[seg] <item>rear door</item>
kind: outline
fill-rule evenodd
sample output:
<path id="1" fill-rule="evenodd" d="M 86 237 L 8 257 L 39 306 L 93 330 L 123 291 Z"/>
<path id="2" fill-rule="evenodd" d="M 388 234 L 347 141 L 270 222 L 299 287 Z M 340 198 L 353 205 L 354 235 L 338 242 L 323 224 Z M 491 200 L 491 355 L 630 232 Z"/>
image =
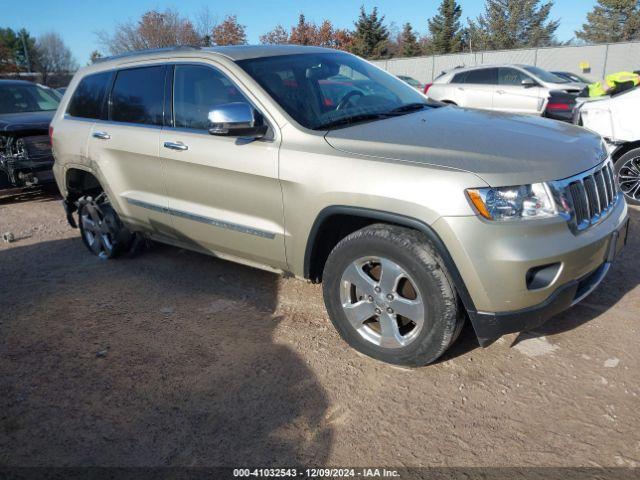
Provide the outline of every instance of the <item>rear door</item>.
<path id="1" fill-rule="evenodd" d="M 456 85 L 460 106 L 490 110 L 493 109 L 493 103 L 494 95 L 497 85 L 498 68 L 480 68 L 468 71 L 464 78 L 464 82 Z"/>
<path id="2" fill-rule="evenodd" d="M 495 110 L 519 113 L 532 114 L 541 114 L 544 103 L 542 96 L 542 89 L 534 79 L 520 70 L 513 68 L 506 67 L 504 68 L 499 68 L 498 77 L 498 83 L 493 100 L 493 105 Z M 525 80 L 530 80 L 535 82 L 534 86 L 526 86 L 521 83 Z"/>
<path id="3" fill-rule="evenodd" d="M 173 102 L 172 119 L 162 132 L 159 143 L 161 156 L 164 161 L 171 219 L 176 231 L 180 232 L 182 242 L 223 256 L 240 257 L 253 263 L 286 269 L 284 246 L 284 224 L 281 189 L 278 177 L 279 132 L 272 127 L 264 139 L 254 139 L 214 136 L 209 133 L 209 112 L 217 105 L 238 102 L 248 102 L 261 111 L 254 98 L 236 82 L 228 71 L 208 63 L 190 63 L 178 63 L 174 66 L 172 94 Z"/>
<path id="4" fill-rule="evenodd" d="M 88 166 L 90 162 L 87 153 L 88 141 L 95 122 L 106 116 L 106 101 L 110 87 L 112 83 L 113 72 L 108 71 L 84 76 L 75 88 L 69 101 L 64 117 L 60 121 L 55 121 L 54 139 L 54 152 L 59 165 L 82 167 Z"/>
<path id="5" fill-rule="evenodd" d="M 103 186 L 108 189 L 109 198 L 124 222 L 136 228 L 163 236 L 173 237 L 170 220 L 167 211 L 168 205 L 158 148 L 163 119 L 166 67 L 162 65 L 144 65 L 116 71 L 110 95 L 107 118 L 93 123 L 88 148 L 88 155 L 95 168 L 106 181 Z"/>

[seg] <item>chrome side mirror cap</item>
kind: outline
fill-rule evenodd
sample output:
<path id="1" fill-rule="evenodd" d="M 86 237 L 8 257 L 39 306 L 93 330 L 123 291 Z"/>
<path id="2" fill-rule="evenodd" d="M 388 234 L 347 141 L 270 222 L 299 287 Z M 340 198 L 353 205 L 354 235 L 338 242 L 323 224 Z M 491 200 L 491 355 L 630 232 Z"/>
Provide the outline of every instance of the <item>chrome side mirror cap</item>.
<path id="1" fill-rule="evenodd" d="M 208 115 L 208 119 L 210 123 L 209 134 L 219 136 L 242 137 L 261 138 L 267 133 L 268 127 L 260 117 L 258 112 L 248 103 L 244 102 L 236 102 L 218 105 L 211 110 Z"/>

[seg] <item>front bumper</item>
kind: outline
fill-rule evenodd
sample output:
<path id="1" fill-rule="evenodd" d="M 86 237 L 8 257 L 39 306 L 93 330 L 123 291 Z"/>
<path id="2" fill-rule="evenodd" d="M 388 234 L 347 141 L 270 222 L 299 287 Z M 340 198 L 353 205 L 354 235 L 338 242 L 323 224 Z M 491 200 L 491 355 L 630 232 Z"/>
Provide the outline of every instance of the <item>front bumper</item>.
<path id="1" fill-rule="evenodd" d="M 628 222 L 627 205 L 620 197 L 609 215 L 598 224 L 577 234 L 572 233 L 565 221 L 553 219 L 527 222 L 512 225 L 490 223 L 476 217 L 459 217 L 441 218 L 434 225 L 437 232 L 447 246 L 469 293 L 471 305 L 466 306 L 480 343 L 484 345 L 504 334 L 535 328 L 554 315 L 578 302 L 596 288 L 605 276 L 613 260 L 626 241 Z M 544 265 L 559 265 L 556 273 L 541 288 L 533 288 L 527 281 L 527 275 L 531 270 Z"/>
<path id="2" fill-rule="evenodd" d="M 492 313 L 478 311 L 469 313 L 475 331 L 481 346 L 486 346 L 496 339 L 508 333 L 530 330 L 538 327 L 557 314 L 577 304 L 595 290 L 606 276 L 615 258 L 625 245 L 628 237 L 629 222 L 628 217 L 622 228 L 612 234 L 607 250 L 607 258 L 597 269 L 580 279 L 571 281 L 558 288 L 547 300 L 538 305 L 520 310 L 508 312 Z"/>
<path id="3" fill-rule="evenodd" d="M 52 170 L 54 162 L 53 156 L 43 157 L 45 158 L 31 159 L 26 159 L 10 157 L 5 157 L 0 160 L 0 170 L 4 171 L 12 184 L 17 187 L 41 184 L 50 183 L 55 181 Z"/>

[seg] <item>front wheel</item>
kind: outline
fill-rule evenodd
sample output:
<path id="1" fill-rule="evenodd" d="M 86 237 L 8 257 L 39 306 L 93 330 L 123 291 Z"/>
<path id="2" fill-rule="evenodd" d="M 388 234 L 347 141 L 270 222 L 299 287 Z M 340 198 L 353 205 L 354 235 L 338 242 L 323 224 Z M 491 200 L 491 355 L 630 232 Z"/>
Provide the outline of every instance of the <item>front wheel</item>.
<path id="1" fill-rule="evenodd" d="M 122 224 L 117 214 L 110 204 L 106 196 L 103 192 L 97 197 L 82 197 L 78 203 L 79 226 L 82 239 L 86 247 L 95 255 L 104 260 L 115 258 L 125 251 L 131 245 L 132 235 Z"/>
<path id="2" fill-rule="evenodd" d="M 640 148 L 636 148 L 624 154 L 616 161 L 615 166 L 616 177 L 620 188 L 629 204 L 636 205 L 640 205 Z"/>
<path id="3" fill-rule="evenodd" d="M 345 341 L 362 353 L 388 363 L 411 366 L 425 365 L 439 358 L 455 339 L 460 331 L 464 318 L 455 290 L 439 258 L 423 234 L 409 229 L 382 224 L 370 226 L 352 233 L 340 242 L 331 253 L 324 270 L 323 289 L 325 303 L 332 322 Z"/>

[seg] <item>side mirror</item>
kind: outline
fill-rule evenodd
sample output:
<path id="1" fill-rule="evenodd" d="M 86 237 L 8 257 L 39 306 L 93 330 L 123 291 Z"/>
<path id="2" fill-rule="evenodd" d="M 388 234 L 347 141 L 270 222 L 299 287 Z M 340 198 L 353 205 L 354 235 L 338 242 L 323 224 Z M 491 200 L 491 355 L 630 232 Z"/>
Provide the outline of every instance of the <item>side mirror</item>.
<path id="1" fill-rule="evenodd" d="M 267 132 L 268 128 L 264 123 L 259 115 L 251 105 L 245 102 L 236 102 L 218 105 L 209 112 L 208 117 L 210 123 L 209 134 L 219 136 L 242 137 L 262 138 Z"/>
<path id="2" fill-rule="evenodd" d="M 525 88 L 530 88 L 536 86 L 537 84 L 533 79 L 529 78 L 526 78 L 522 80 L 521 85 Z"/>

